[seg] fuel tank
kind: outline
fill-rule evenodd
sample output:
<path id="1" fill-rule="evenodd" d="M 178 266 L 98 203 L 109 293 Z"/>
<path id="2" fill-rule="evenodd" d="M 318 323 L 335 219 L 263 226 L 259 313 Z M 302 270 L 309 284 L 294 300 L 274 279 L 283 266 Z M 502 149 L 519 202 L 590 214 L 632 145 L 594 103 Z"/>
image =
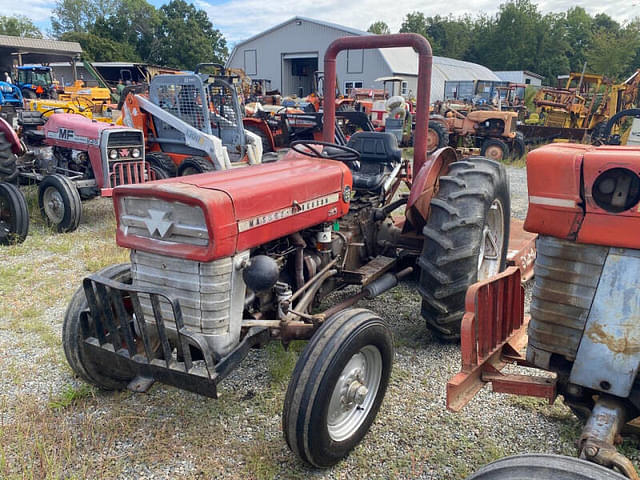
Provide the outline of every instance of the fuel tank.
<path id="1" fill-rule="evenodd" d="M 341 162 L 312 158 L 291 152 L 280 161 L 231 170 L 213 172 L 164 180 L 142 185 L 127 185 L 114 189 L 114 201 L 118 223 L 117 242 L 122 247 L 205 262 L 229 256 L 319 224 L 336 220 L 348 212 L 352 185 L 350 169 Z"/>

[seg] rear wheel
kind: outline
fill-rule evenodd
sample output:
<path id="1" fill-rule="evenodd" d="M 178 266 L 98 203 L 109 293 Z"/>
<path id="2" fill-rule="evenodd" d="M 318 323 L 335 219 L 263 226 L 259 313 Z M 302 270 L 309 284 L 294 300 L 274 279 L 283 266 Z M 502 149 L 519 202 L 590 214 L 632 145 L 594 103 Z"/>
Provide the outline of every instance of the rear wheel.
<path id="1" fill-rule="evenodd" d="M 444 125 L 439 122 L 434 121 L 430 121 L 427 136 L 427 152 L 432 153 L 436 150 L 444 147 L 449 145 L 449 134 Z"/>
<path id="2" fill-rule="evenodd" d="M 498 460 L 487 465 L 465 480 L 622 480 L 627 478 L 620 474 L 604 467 L 584 460 L 565 456 L 541 454 L 529 454 L 509 457 Z"/>
<path id="3" fill-rule="evenodd" d="M 12 182 L 18 177 L 17 159 L 12 150 L 12 143 L 7 139 L 5 134 L 0 133 L 0 181 Z"/>
<path id="4" fill-rule="evenodd" d="M 298 360 L 286 393 L 283 415 L 283 432 L 290 449 L 304 461 L 317 467 L 329 467 L 340 461 L 361 441 L 373 422 L 382 402 L 390 377 L 393 354 L 392 335 L 385 322 L 373 313 L 364 309 L 348 309 L 338 313 L 328 319 L 315 334 Z"/>
<path id="5" fill-rule="evenodd" d="M 481 149 L 481 155 L 488 158 L 492 160 L 499 161 L 503 160 L 509 157 L 509 149 L 506 143 L 499 139 L 495 138 L 487 138 L 483 143 Z"/>
<path id="6" fill-rule="evenodd" d="M 23 194 L 16 186 L 6 183 L 0 183 L 0 244 L 5 245 L 23 242 L 28 234 L 29 224 L 29 214 L 26 201 Z"/>
<path id="7" fill-rule="evenodd" d="M 512 160 L 516 160 L 520 159 L 524 157 L 526 153 L 526 147 L 523 136 L 520 132 L 517 132 L 515 137 L 512 142 L 511 149 L 510 157 Z"/>
<path id="8" fill-rule="evenodd" d="M 41 213 L 46 222 L 60 233 L 73 231 L 77 229 L 80 221 L 82 210 L 82 205 L 79 193 L 73 183 L 65 176 L 58 174 L 54 174 L 45 177 L 38 187 L 38 202 Z"/>
<path id="9" fill-rule="evenodd" d="M 80 287 L 73 296 L 66 311 L 62 331 L 62 337 L 64 353 L 69 364 L 76 375 L 85 381 L 105 390 L 117 390 L 125 388 L 134 375 L 129 372 L 124 372 L 117 374 L 105 370 L 104 366 L 99 365 L 93 360 L 84 343 L 82 335 L 80 316 L 83 311 L 88 310 L 88 304 L 83 287 Z M 120 264 L 110 266 L 98 272 L 99 275 L 118 282 L 127 284 L 131 283 L 131 272 L 129 264 Z"/>
<path id="10" fill-rule="evenodd" d="M 203 173 L 215 170 L 214 165 L 207 159 L 203 157 L 189 157 L 182 162 L 178 168 L 178 176 L 183 176 Z"/>
<path id="11" fill-rule="evenodd" d="M 36 99 L 37 97 L 36 93 L 33 90 L 26 88 L 22 90 L 22 94 L 25 99 Z"/>
<path id="12" fill-rule="evenodd" d="M 504 166 L 494 161 L 480 157 L 472 157 L 467 160 L 452 163 L 447 174 L 440 177 L 438 194 L 432 199 L 430 214 L 423 231 L 424 245 L 418 264 L 421 270 L 419 290 L 422 297 L 422 315 L 426 320 L 427 326 L 443 339 L 459 339 L 461 319 L 464 313 L 466 289 L 473 283 L 490 278 L 505 269 L 510 221 L 510 200 L 507 176 Z"/>

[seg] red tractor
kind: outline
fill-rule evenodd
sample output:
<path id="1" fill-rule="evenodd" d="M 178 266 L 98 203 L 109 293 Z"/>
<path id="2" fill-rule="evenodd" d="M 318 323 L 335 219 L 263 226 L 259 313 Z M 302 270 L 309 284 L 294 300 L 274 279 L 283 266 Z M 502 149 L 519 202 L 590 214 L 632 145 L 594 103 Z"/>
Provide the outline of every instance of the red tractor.
<path id="1" fill-rule="evenodd" d="M 552 403 L 561 394 L 565 403 L 585 424 L 578 443 L 580 457 L 616 470 L 633 479 L 639 478 L 633 464 L 614 447 L 620 440 L 619 434 L 634 429 L 627 423 L 640 417 L 638 368 L 640 364 L 640 241 L 637 234 L 640 223 L 640 147 L 594 146 L 571 144 L 551 144 L 529 153 L 527 162 L 529 205 L 525 228 L 538 234 L 535 279 L 529 317 L 524 317 L 524 297 L 518 269 L 509 269 L 495 278 L 474 285 L 467 293 L 467 312 L 462 323 L 462 371 L 447 383 L 448 407 L 456 411 L 463 407 L 484 384 L 492 383 L 494 391 L 546 398 Z M 511 362 L 552 372 L 556 375 L 539 377 L 501 374 L 501 368 Z M 519 353 L 526 345 L 526 356 Z M 605 478 L 595 474 L 590 479 Z"/>
<path id="2" fill-rule="evenodd" d="M 21 127 L 21 139 L 5 120 L 0 119 L 0 182 L 38 183 L 38 201 L 41 212 L 46 221 L 59 232 L 75 231 L 80 221 L 82 209 L 81 200 L 88 199 L 101 195 L 110 196 L 114 185 L 138 183 L 156 179 L 156 172 L 144 160 L 144 144 L 142 133 L 137 130 L 91 120 L 76 114 L 55 113 L 47 117 L 38 112 L 22 111 L 19 115 L 18 123 Z M 18 208 L 8 209 L 3 207 L 3 215 L 7 224 L 12 225 L 10 233 L 22 239 L 26 234 L 25 221 L 19 220 L 24 212 Z M 10 216 L 12 211 L 17 212 L 15 217 Z M 9 202 L 8 192 L 5 203 Z"/>
<path id="3" fill-rule="evenodd" d="M 428 94 L 431 70 L 431 48 L 423 36 L 413 34 L 338 38 L 325 53 L 325 99 L 335 90 L 335 58 L 341 50 L 411 46 L 419 52 L 418 106 L 413 166 L 403 157 L 393 134 L 382 132 L 357 132 L 345 146 L 334 144 L 335 103 L 325 104 L 324 140 L 297 141 L 281 160 L 248 167 L 159 181 L 152 185 L 127 185 L 114 189 L 118 245 L 131 250 L 131 263 L 111 266 L 86 278 L 68 306 L 63 327 L 63 344 L 68 361 L 77 376 L 104 389 L 147 390 L 156 380 L 215 398 L 218 384 L 245 358 L 250 348 L 275 340 L 311 339 L 300 356 L 287 391 L 283 415 L 284 436 L 291 450 L 309 464 L 325 468 L 338 462 L 365 436 L 379 409 L 389 381 L 393 354 L 392 336 L 384 321 L 373 312 L 352 306 L 361 298 L 372 298 L 390 289 L 416 269 L 420 271 L 420 289 L 427 326 L 443 337 L 454 338 L 458 335 L 466 288 L 478 279 L 491 278 L 507 265 L 510 207 L 506 173 L 502 164 L 480 157 L 457 162 L 454 150 L 444 149 L 427 159 Z M 323 311 L 316 311 L 320 301 L 331 293 L 352 284 L 358 293 Z M 405 205 L 407 214 L 396 218 L 391 212 Z M 403 183 L 410 187 L 409 195 L 398 194 Z M 527 245 L 527 238 L 510 250 Z"/>

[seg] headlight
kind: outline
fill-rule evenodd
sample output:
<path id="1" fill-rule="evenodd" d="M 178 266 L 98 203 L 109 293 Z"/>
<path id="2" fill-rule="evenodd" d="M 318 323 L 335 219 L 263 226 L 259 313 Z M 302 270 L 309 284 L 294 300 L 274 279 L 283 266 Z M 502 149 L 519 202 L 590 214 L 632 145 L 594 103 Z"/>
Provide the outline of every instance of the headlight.
<path id="1" fill-rule="evenodd" d="M 111 149 L 110 151 L 109 149 L 108 155 L 111 160 L 114 160 L 118 158 L 118 154 L 116 149 Z"/>
<path id="2" fill-rule="evenodd" d="M 141 154 L 141 152 L 139 148 L 133 148 L 131 152 L 131 156 L 134 158 L 139 158 Z"/>

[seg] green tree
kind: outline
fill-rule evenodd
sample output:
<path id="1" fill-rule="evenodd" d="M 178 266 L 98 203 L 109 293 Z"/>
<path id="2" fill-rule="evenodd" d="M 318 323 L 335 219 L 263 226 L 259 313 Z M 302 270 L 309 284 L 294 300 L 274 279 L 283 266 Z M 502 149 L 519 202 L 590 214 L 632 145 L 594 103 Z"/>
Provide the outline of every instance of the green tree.
<path id="1" fill-rule="evenodd" d="M 60 39 L 64 41 L 75 41 L 81 44 L 84 58 L 91 61 L 140 61 L 141 59 L 132 46 L 125 43 L 117 42 L 107 38 L 101 37 L 91 33 L 83 32 L 66 32 L 61 35 Z"/>
<path id="2" fill-rule="evenodd" d="M 427 29 L 428 29 L 427 19 L 422 12 L 409 12 L 405 17 L 401 25 L 400 32 L 403 33 L 417 33 L 422 35 L 428 39 Z"/>
<path id="3" fill-rule="evenodd" d="M 226 41 L 220 31 L 214 28 L 205 12 L 182 0 L 174 0 L 161 7 L 161 19 L 156 34 L 158 41 L 158 47 L 151 58 L 158 64 L 179 68 L 192 69 L 200 62 L 217 62 L 224 63 L 228 55 Z"/>
<path id="4" fill-rule="evenodd" d="M 372 23 L 367 30 L 368 32 L 376 34 L 390 34 L 391 32 L 389 26 L 383 21 L 377 21 L 373 23 Z"/>
<path id="5" fill-rule="evenodd" d="M 16 15 L 12 16 L 0 16 L 0 34 L 14 36 L 36 38 L 42 38 L 42 33 L 38 27 L 27 17 L 23 15 Z"/>
<path id="6" fill-rule="evenodd" d="M 636 56 L 637 51 L 640 46 L 640 39 L 632 32 L 626 30 L 617 35 L 615 32 L 599 31 L 594 35 L 591 47 L 587 53 L 588 70 L 597 73 L 605 75 L 617 81 L 623 80 L 624 75 L 639 66 L 632 66 L 632 62 Z"/>
<path id="7" fill-rule="evenodd" d="M 115 11 L 115 0 L 57 0 L 51 16 L 52 32 L 54 36 L 59 37 L 66 32 L 87 32 L 94 24 L 97 19 L 107 17 Z"/>
<path id="8" fill-rule="evenodd" d="M 575 72 L 582 71 L 586 57 L 586 52 L 590 47 L 593 36 L 593 18 L 581 7 L 572 7 L 566 13 L 566 39 L 570 47 L 567 52 L 570 65 L 570 70 Z"/>

